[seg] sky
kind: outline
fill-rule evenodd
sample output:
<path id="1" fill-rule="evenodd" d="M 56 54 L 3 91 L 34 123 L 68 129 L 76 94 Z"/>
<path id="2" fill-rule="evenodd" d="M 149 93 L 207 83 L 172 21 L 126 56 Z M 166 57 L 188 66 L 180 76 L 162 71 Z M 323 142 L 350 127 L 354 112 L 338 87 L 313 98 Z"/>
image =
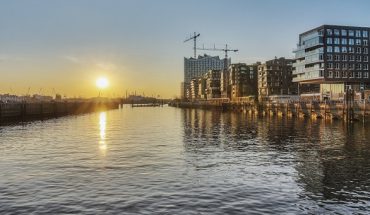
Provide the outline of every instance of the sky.
<path id="1" fill-rule="evenodd" d="M 292 51 L 295 47 L 300 33 L 324 24 L 370 26 L 370 1 L 364 0 L 338 1 L 330 0 L 313 0 L 309 1 L 289 0 L 126 0 L 0 0 L 0 93 L 53 95 L 59 93 L 68 97 L 95 97 L 100 93 L 104 96 L 123 96 L 127 93 L 134 92 L 148 96 L 159 95 L 163 98 L 172 98 L 180 94 L 180 84 L 183 79 L 183 59 L 193 55 L 192 42 L 184 43 L 185 39 L 194 32 L 200 32 L 198 42 L 199 46 L 223 48 L 226 43 L 230 48 L 239 49 L 238 53 L 229 53 L 233 63 L 249 63 L 268 60 L 277 57 L 294 58 Z M 96 79 L 103 76 L 109 79 L 110 84 L 107 89 L 99 90 L 95 84 Z M 223 52 L 210 52 L 198 51 L 198 54 L 207 54 L 223 56 Z"/>

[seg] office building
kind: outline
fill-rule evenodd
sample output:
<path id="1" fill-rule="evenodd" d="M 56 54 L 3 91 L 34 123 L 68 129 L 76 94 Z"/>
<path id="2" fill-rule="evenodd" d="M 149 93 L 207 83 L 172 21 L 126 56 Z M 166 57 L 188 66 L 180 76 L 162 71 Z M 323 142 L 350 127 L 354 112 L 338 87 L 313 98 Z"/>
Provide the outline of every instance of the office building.
<path id="1" fill-rule="evenodd" d="M 347 89 L 352 89 L 359 95 L 361 91 L 367 90 L 370 86 L 369 67 L 369 33 L 370 29 L 366 27 L 342 26 L 332 25 L 323 25 L 305 32 L 299 35 L 299 40 L 297 47 L 294 51 L 295 55 L 295 60 L 293 72 L 294 77 L 292 81 L 299 83 L 300 93 L 305 94 L 304 88 L 308 86 L 309 92 L 314 91 L 320 99 L 343 99 Z"/>

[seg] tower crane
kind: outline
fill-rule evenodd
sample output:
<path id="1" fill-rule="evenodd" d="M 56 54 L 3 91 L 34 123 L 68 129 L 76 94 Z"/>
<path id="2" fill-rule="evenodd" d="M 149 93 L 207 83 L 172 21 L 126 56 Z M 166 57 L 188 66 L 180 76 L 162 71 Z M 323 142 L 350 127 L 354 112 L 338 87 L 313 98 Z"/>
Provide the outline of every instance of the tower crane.
<path id="1" fill-rule="evenodd" d="M 229 49 L 227 44 L 226 43 L 225 48 L 216 48 L 215 46 L 212 48 L 204 48 L 204 45 L 203 48 L 197 48 L 197 50 L 201 50 L 214 51 L 223 51 L 225 54 L 225 65 L 226 69 L 228 67 L 227 62 L 228 56 L 228 52 L 237 52 L 240 50 L 236 49 Z"/>
<path id="2" fill-rule="evenodd" d="M 197 51 L 196 42 L 197 37 L 201 36 L 200 35 L 200 33 L 198 33 L 194 32 L 194 35 L 189 37 L 188 39 L 184 40 L 184 43 L 189 41 L 192 40 L 194 41 L 194 48 L 193 46 L 194 52 L 194 58 L 196 58 L 196 49 Z"/>
<path id="3" fill-rule="evenodd" d="M 228 56 L 228 52 L 230 51 L 234 52 L 238 52 L 240 50 L 236 49 L 229 49 L 227 44 L 226 43 L 225 48 L 221 49 L 223 48 L 219 49 L 221 48 L 216 48 L 215 46 L 212 48 L 207 48 L 201 47 L 203 48 L 197 48 L 197 50 L 201 50 L 216 51 L 223 51 L 225 53 L 225 57 L 227 60 Z"/>

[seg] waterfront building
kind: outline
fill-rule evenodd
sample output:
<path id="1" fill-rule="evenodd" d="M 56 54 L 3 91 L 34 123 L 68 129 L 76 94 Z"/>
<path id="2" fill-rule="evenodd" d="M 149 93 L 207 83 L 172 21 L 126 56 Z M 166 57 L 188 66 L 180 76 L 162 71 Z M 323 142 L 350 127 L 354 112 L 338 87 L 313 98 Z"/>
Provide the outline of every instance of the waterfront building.
<path id="1" fill-rule="evenodd" d="M 198 78 L 193 78 L 195 79 L 192 79 L 190 84 L 191 96 L 190 98 L 194 100 L 194 99 L 198 99 L 199 97 L 199 87 Z"/>
<path id="2" fill-rule="evenodd" d="M 351 89 L 355 91 L 358 99 L 365 90 L 370 89 L 369 62 L 369 34 L 370 28 L 366 27 L 343 26 L 333 25 L 323 25 L 305 32 L 299 35 L 299 40 L 297 47 L 294 51 L 295 55 L 295 62 L 293 65 L 293 82 L 299 83 L 300 94 L 304 96 L 306 92 L 305 88 L 309 89 L 308 93 L 313 93 L 322 100 L 327 99 L 337 100 L 343 99 L 347 89 Z"/>
<path id="3" fill-rule="evenodd" d="M 292 83 L 292 66 L 293 60 L 289 59 L 281 58 L 277 58 L 268 61 L 258 66 L 258 99 L 261 101 L 267 100 L 269 96 L 278 95 L 297 95 L 297 83 Z"/>
<path id="4" fill-rule="evenodd" d="M 206 80 L 206 98 L 209 99 L 215 98 L 219 98 L 221 97 L 220 84 L 221 74 L 221 70 L 209 70 L 204 76 Z"/>
<path id="5" fill-rule="evenodd" d="M 207 98 L 206 91 L 207 84 L 206 83 L 206 79 L 203 75 L 203 77 L 198 78 L 198 86 L 199 90 L 198 95 L 199 95 L 199 99 L 205 99 Z"/>
<path id="6" fill-rule="evenodd" d="M 221 59 L 217 56 L 210 56 L 205 54 L 204 56 L 199 55 L 198 58 L 184 58 L 184 92 L 185 92 L 184 96 L 188 99 L 191 95 L 190 87 L 190 83 L 193 78 L 198 78 L 203 76 L 211 69 L 220 70 L 224 68 L 226 63 L 230 64 L 231 60 L 232 59 Z"/>
<path id="7" fill-rule="evenodd" d="M 229 66 L 227 70 L 221 70 L 221 98 L 228 98 L 234 100 L 237 98 L 244 97 L 257 96 L 257 83 L 258 65 L 260 65 L 260 61 L 254 64 L 248 65 L 244 63 L 232 64 Z"/>
<path id="8" fill-rule="evenodd" d="M 222 71 L 221 69 L 220 80 L 220 90 L 221 98 L 230 98 L 231 96 L 231 92 L 229 82 L 229 70 L 227 69 L 223 69 Z"/>
<path id="9" fill-rule="evenodd" d="M 253 65 L 248 66 L 247 64 L 243 63 L 239 63 L 237 64 L 231 64 L 229 67 L 229 88 L 231 92 L 230 94 L 231 96 L 231 100 L 235 100 L 236 98 L 250 96 L 256 96 L 257 94 L 257 75 L 255 67 L 257 66 Z M 252 71 L 251 69 L 252 66 Z"/>

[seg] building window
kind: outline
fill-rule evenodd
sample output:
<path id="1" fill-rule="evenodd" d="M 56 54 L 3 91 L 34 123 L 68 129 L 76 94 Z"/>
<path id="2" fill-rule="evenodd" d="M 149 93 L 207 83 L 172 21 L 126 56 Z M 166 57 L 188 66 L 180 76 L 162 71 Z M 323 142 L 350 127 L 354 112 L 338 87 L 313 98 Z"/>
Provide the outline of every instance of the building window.
<path id="1" fill-rule="evenodd" d="M 364 48 L 363 51 L 364 54 L 368 54 L 368 48 Z"/>
<path id="2" fill-rule="evenodd" d="M 335 69 L 340 69 L 340 64 L 339 63 L 335 63 Z"/>
<path id="3" fill-rule="evenodd" d="M 361 56 L 359 55 L 356 56 L 356 61 L 359 62 L 363 61 L 362 60 Z"/>
<path id="4" fill-rule="evenodd" d="M 353 72 L 349 72 L 349 78 L 353 78 Z"/>
<path id="5" fill-rule="evenodd" d="M 347 69 L 347 64 L 345 63 L 342 64 L 342 69 Z"/>
<path id="6" fill-rule="evenodd" d="M 353 30 L 349 30 L 348 33 L 349 36 L 353 37 L 354 35 L 354 31 Z"/>
<path id="7" fill-rule="evenodd" d="M 356 30 L 356 37 L 361 37 L 361 31 L 360 30 Z"/>
<path id="8" fill-rule="evenodd" d="M 364 72 L 364 78 L 369 78 L 369 72 Z"/>
<path id="9" fill-rule="evenodd" d="M 368 70 L 368 64 L 363 64 L 363 70 Z"/>
<path id="10" fill-rule="evenodd" d="M 328 72 L 328 77 L 331 78 L 333 78 L 333 72 L 331 71 Z"/>
<path id="11" fill-rule="evenodd" d="M 337 46 L 334 47 L 334 52 L 336 53 L 340 53 L 340 48 Z"/>
<path id="12" fill-rule="evenodd" d="M 347 78 L 347 72 L 343 72 L 342 74 L 342 78 Z"/>
<path id="13" fill-rule="evenodd" d="M 332 69 L 333 68 L 333 64 L 332 63 L 328 63 L 328 69 Z"/>
<path id="14" fill-rule="evenodd" d="M 327 44 L 332 44 L 332 38 L 327 38 Z"/>
<path id="15" fill-rule="evenodd" d="M 332 30 L 331 29 L 327 29 L 327 31 L 326 29 L 327 35 L 332 35 Z"/>
<path id="16" fill-rule="evenodd" d="M 366 46 L 368 45 L 368 40 L 366 39 L 365 38 L 362 42 L 363 45 Z"/>
<path id="17" fill-rule="evenodd" d="M 333 50 L 332 51 L 332 46 L 327 46 L 326 50 L 327 48 L 327 52 L 331 53 Z"/>
<path id="18" fill-rule="evenodd" d="M 356 39 L 356 45 L 361 45 L 361 39 Z"/>
<path id="19" fill-rule="evenodd" d="M 335 55 L 334 57 L 334 61 L 340 61 L 340 55 Z"/>
<path id="20" fill-rule="evenodd" d="M 362 68 L 362 64 L 356 64 L 355 67 L 356 70 L 361 70 Z"/>
<path id="21" fill-rule="evenodd" d="M 349 61 L 354 61 L 354 55 L 349 55 Z"/>
<path id="22" fill-rule="evenodd" d="M 359 53 L 360 54 L 362 49 L 359 47 L 356 48 L 356 53 Z"/>
<path id="23" fill-rule="evenodd" d="M 352 47 L 348 47 L 348 52 L 350 53 L 354 53 L 354 48 Z"/>
<path id="24" fill-rule="evenodd" d="M 319 54 L 319 59 L 320 61 L 323 60 L 323 54 Z"/>
<path id="25" fill-rule="evenodd" d="M 348 41 L 349 45 L 354 45 L 354 39 L 349 39 Z"/>
<path id="26" fill-rule="evenodd" d="M 341 41 L 342 45 L 346 45 L 347 43 L 347 39 L 346 38 L 342 38 Z"/>
<path id="27" fill-rule="evenodd" d="M 364 56 L 363 59 L 364 62 L 368 62 L 368 56 Z"/>
<path id="28" fill-rule="evenodd" d="M 342 36 L 347 36 L 347 30 L 343 29 L 341 31 Z"/>
<path id="29" fill-rule="evenodd" d="M 343 60 L 341 61 L 347 61 L 347 55 L 342 55 L 341 59 Z"/>
<path id="30" fill-rule="evenodd" d="M 338 38 L 334 38 L 334 44 L 339 45 L 340 43 L 340 39 Z"/>
<path id="31" fill-rule="evenodd" d="M 363 37 L 366 38 L 368 37 L 368 31 L 364 30 L 363 33 Z"/>
<path id="32" fill-rule="evenodd" d="M 332 61 L 333 60 L 333 56 L 330 54 L 328 54 L 327 57 L 327 61 Z"/>
<path id="33" fill-rule="evenodd" d="M 339 36 L 340 35 L 340 31 L 338 29 L 334 29 L 334 35 Z"/>
<path id="34" fill-rule="evenodd" d="M 340 78 L 340 73 L 341 72 L 337 71 L 335 73 L 335 78 Z"/>
<path id="35" fill-rule="evenodd" d="M 342 53 L 347 53 L 347 47 L 343 46 L 342 49 Z"/>

